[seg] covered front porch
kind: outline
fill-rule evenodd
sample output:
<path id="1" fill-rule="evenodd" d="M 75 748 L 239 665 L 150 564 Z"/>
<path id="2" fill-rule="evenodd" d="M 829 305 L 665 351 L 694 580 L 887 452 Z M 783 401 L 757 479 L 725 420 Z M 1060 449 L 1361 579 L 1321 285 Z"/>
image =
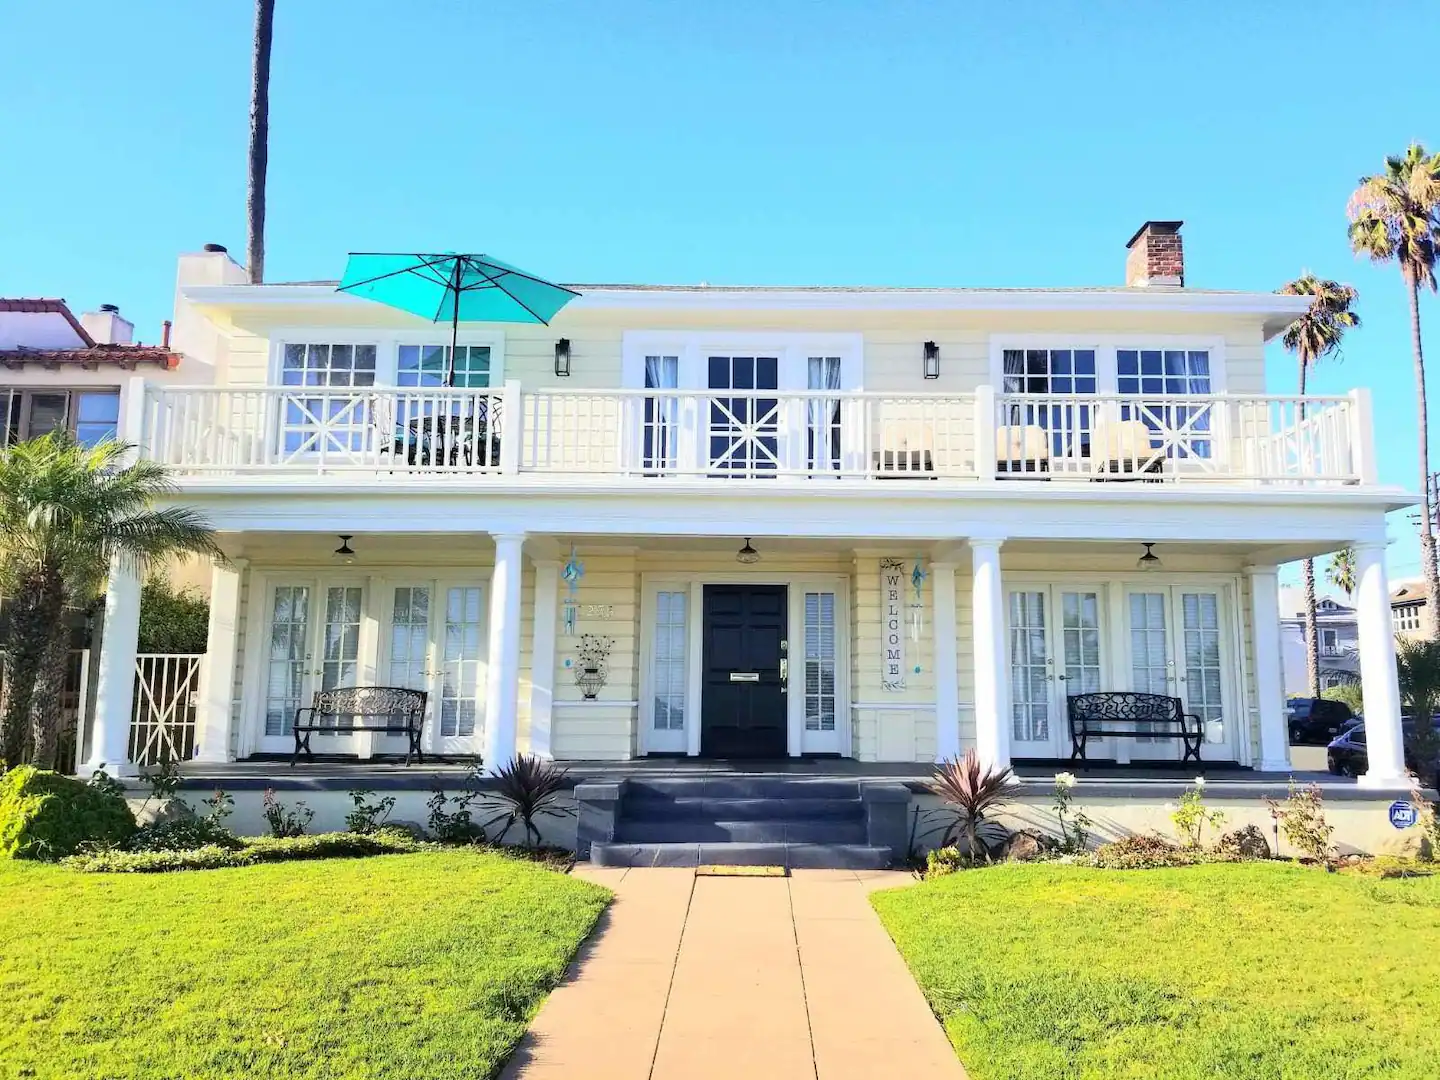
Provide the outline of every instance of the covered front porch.
<path id="1" fill-rule="evenodd" d="M 638 767 L 671 770 L 874 768 L 878 776 L 918 779 L 932 762 L 975 748 L 983 758 L 1040 778 L 1071 764 L 1066 701 L 1075 692 L 1138 690 L 1174 697 L 1204 725 L 1200 769 L 1167 737 L 1090 740 L 1088 769 L 1122 766 L 1114 778 L 1290 775 L 1280 664 L 1276 564 L 1308 546 L 1236 539 L 1151 541 L 1160 567 L 1141 570 L 1139 540 L 972 536 L 961 539 L 850 535 L 643 535 L 590 532 L 386 531 L 373 527 L 347 534 L 269 528 L 226 532 L 231 563 L 215 571 L 211 633 L 197 697 L 196 777 L 239 766 L 278 781 L 377 768 L 420 774 L 388 763 L 405 741 L 382 733 L 321 733 L 312 741 L 319 759 L 291 767 L 294 715 L 319 690 L 337 686 L 403 686 L 427 694 L 422 745 L 429 759 L 500 765 L 519 751 L 573 763 L 583 769 Z M 1382 786 L 1404 786 L 1382 545 L 1367 539 L 1357 546 L 1368 722 L 1381 732 L 1372 738 L 1371 781 Z M 130 688 L 120 679 L 125 633 L 105 636 L 91 764 L 124 769 Z M 107 600 L 119 625 L 136 616 L 126 603 L 128 583 L 117 575 Z M 1394 755 L 1383 739 L 1393 723 Z"/>

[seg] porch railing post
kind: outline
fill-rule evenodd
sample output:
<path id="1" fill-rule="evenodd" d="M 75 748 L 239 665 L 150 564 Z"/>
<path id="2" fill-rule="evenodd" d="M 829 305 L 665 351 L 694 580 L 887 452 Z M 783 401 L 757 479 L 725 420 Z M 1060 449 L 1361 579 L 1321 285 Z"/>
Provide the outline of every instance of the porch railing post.
<path id="1" fill-rule="evenodd" d="M 996 393 L 993 386 L 986 384 L 978 387 L 975 394 L 975 416 L 974 431 L 975 445 L 974 458 L 977 475 L 981 480 L 995 480 L 997 473 L 997 447 L 996 443 L 997 415 Z"/>
<path id="2" fill-rule="evenodd" d="M 1349 440 L 1348 471 L 1354 474 L 1361 486 L 1372 486 L 1378 483 L 1378 479 L 1374 448 L 1374 431 L 1371 395 L 1369 388 L 1358 388 L 1350 391 L 1349 426 L 1348 434 Z"/>
<path id="3" fill-rule="evenodd" d="M 519 380 L 506 380 L 502 393 L 502 424 L 500 454 L 500 469 L 503 474 L 514 475 L 519 472 L 522 441 L 524 436 L 523 426 L 521 384 Z"/>

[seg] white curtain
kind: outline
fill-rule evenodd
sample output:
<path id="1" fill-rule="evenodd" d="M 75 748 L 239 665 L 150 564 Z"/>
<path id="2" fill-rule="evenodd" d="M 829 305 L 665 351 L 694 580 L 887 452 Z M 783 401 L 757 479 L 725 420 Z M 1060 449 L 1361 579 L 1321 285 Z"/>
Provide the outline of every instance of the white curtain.
<path id="1" fill-rule="evenodd" d="M 807 389 L 831 392 L 828 396 L 811 398 L 807 403 L 807 417 L 809 452 L 809 468 L 820 471 L 836 470 L 839 466 L 840 404 L 838 392 L 841 388 L 841 357 L 808 357 Z"/>
<path id="2" fill-rule="evenodd" d="M 648 397 L 644 404 L 644 445 L 645 467 L 654 469 L 671 468 L 675 465 L 674 455 L 677 448 L 679 402 L 675 396 Z M 645 389 L 673 390 L 678 387 L 678 356 L 650 355 L 645 357 Z"/>

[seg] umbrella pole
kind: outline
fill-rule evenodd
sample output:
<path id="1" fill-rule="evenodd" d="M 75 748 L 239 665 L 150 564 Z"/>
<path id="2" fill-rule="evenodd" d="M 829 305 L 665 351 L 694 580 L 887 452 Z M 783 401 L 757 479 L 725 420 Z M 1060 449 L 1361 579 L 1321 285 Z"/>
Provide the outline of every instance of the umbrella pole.
<path id="1" fill-rule="evenodd" d="M 446 388 L 453 388 L 454 384 L 455 364 L 455 358 L 458 335 L 458 314 L 459 302 L 461 294 L 460 287 L 462 260 L 456 259 L 452 285 L 453 294 L 452 335 L 451 346 L 448 357 L 446 375 Z"/>

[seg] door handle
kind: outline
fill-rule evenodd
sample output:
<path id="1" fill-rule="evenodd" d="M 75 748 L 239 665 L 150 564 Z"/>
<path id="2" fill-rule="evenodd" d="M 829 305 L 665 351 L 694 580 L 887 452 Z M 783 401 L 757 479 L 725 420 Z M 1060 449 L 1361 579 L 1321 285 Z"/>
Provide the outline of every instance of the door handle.
<path id="1" fill-rule="evenodd" d="M 781 658 L 779 662 L 779 676 L 782 684 L 788 681 L 788 658 Z"/>

